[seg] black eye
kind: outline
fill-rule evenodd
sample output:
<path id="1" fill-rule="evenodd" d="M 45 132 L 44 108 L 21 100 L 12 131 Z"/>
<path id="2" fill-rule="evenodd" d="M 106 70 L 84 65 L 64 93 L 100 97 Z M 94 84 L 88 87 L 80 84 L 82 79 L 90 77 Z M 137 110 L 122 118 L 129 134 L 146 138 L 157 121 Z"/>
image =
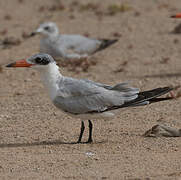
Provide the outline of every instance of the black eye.
<path id="1" fill-rule="evenodd" d="M 45 58 L 38 57 L 35 59 L 35 63 L 41 65 L 45 65 L 49 64 L 49 60 Z"/>
<path id="2" fill-rule="evenodd" d="M 45 27 L 43 28 L 48 31 L 50 29 L 49 26 L 47 26 Z"/>
<path id="3" fill-rule="evenodd" d="M 41 63 L 42 59 L 39 57 L 38 56 L 35 60 L 36 63 L 39 64 Z"/>

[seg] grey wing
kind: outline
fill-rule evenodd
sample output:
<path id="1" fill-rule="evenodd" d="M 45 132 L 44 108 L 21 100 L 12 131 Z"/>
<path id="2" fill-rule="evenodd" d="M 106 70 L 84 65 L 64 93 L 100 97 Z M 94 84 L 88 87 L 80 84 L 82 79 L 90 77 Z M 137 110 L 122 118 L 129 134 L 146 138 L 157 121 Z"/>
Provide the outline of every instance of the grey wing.
<path id="1" fill-rule="evenodd" d="M 71 78 L 65 78 L 63 83 L 61 83 L 59 94 L 53 101 L 56 106 L 64 111 L 75 114 L 94 112 L 99 112 L 104 111 L 110 108 L 110 107 L 123 105 L 126 102 L 133 100 L 138 97 L 137 96 L 137 91 L 135 90 L 130 90 L 126 92 L 118 91 L 120 90 L 106 88 L 102 85 L 98 83 L 97 84 L 92 81 L 79 80 Z"/>
<path id="2" fill-rule="evenodd" d="M 65 49 L 70 51 L 70 50 L 74 53 L 83 54 L 87 54 L 89 55 L 96 51 L 99 47 L 101 43 L 101 41 L 99 40 L 89 38 L 79 35 L 61 35 L 61 40 L 63 45 L 62 45 Z"/>
<path id="3" fill-rule="evenodd" d="M 111 86 L 109 85 L 96 82 L 86 79 L 80 79 L 82 80 L 89 83 L 102 87 L 106 88 L 106 89 L 118 91 L 123 92 L 130 92 L 128 93 L 132 92 L 133 94 L 138 93 L 139 93 L 139 89 L 137 88 L 130 87 L 128 82 L 119 83 L 113 86 Z"/>

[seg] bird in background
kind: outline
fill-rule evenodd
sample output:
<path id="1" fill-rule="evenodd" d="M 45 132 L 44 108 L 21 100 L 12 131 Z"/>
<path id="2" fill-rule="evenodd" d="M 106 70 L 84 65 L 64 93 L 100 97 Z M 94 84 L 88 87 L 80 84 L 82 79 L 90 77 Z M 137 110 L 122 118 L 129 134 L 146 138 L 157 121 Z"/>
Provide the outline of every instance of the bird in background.
<path id="1" fill-rule="evenodd" d="M 177 13 L 179 14 L 173 15 L 172 14 L 171 18 L 181 18 L 181 13 Z"/>
<path id="2" fill-rule="evenodd" d="M 49 54 L 57 60 L 60 59 L 85 59 L 99 51 L 100 51 L 110 46 L 118 41 L 118 39 L 95 39 L 86 37 L 81 35 L 67 34 L 60 34 L 58 28 L 56 24 L 52 22 L 45 22 L 47 23 L 40 24 L 40 25 L 37 30 L 31 33 L 31 37 L 37 34 L 41 34 L 42 36 L 40 42 L 40 52 Z"/>
<path id="3" fill-rule="evenodd" d="M 43 83 L 46 88 L 51 99 L 53 103 L 57 108 L 71 116 L 75 117 L 74 118 L 82 120 L 80 134 L 77 143 L 81 143 L 85 127 L 83 122 L 88 119 L 89 125 L 89 135 L 87 143 L 93 142 L 92 133 L 93 125 L 91 120 L 92 118 L 97 119 L 104 118 L 102 119 L 112 118 L 118 113 L 121 108 L 140 106 L 147 105 L 156 102 L 172 99 L 171 97 L 160 98 L 159 96 L 167 93 L 173 89 L 169 87 L 157 88 L 152 90 L 140 92 L 138 88 L 131 87 L 126 83 L 120 83 L 113 86 L 96 82 L 86 79 L 77 79 L 69 77 L 64 76 L 59 72 L 59 68 L 56 64 L 52 56 L 45 54 L 39 53 L 41 54 L 36 54 L 26 59 L 17 61 L 9 64 L 8 63 L 7 67 L 31 67 L 38 70 L 40 74 Z"/>

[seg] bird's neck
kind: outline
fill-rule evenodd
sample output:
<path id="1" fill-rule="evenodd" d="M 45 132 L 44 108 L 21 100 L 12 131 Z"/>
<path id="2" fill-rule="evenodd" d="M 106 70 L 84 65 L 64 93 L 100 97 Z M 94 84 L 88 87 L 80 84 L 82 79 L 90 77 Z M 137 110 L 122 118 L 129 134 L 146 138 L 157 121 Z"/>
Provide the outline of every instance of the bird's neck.
<path id="1" fill-rule="evenodd" d="M 48 35 L 47 38 L 52 40 L 56 40 L 58 38 L 59 34 L 59 32 L 55 32 L 53 33 Z"/>
<path id="2" fill-rule="evenodd" d="M 40 72 L 42 81 L 45 87 L 48 91 L 49 95 L 52 100 L 55 99 L 56 96 L 59 88 L 58 84 L 63 80 L 63 76 L 61 75 L 59 71 L 59 67 L 54 63 L 50 63 L 52 64 L 47 65 L 46 69 L 45 69 L 41 71 Z"/>

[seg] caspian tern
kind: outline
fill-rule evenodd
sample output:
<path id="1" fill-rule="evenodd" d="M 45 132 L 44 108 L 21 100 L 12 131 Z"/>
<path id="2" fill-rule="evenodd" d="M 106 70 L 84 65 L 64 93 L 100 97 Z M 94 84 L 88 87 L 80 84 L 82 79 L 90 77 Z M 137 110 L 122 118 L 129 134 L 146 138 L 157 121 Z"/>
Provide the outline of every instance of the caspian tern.
<path id="1" fill-rule="evenodd" d="M 43 35 L 40 41 L 40 53 L 45 53 L 49 54 L 56 59 L 62 58 L 65 59 L 83 59 L 99 51 L 104 49 L 118 41 L 117 39 L 110 39 L 112 40 L 106 39 L 96 39 L 88 38 L 84 36 L 80 35 L 77 35 L 59 34 L 59 30 L 56 24 L 52 22 L 48 22 L 46 23 L 40 24 L 39 28 L 34 32 L 33 31 L 31 35 L 39 34 Z"/>
<path id="2" fill-rule="evenodd" d="M 105 84 L 100 83 L 85 79 L 76 79 L 69 77 L 64 76 L 59 72 L 59 68 L 56 64 L 53 58 L 49 55 L 40 53 L 32 56 L 26 59 L 17 61 L 13 63 L 7 65 L 7 67 L 31 67 L 37 69 L 39 72 L 44 85 L 47 89 L 50 97 L 54 105 L 61 110 L 66 113 L 82 120 L 80 134 L 77 143 L 81 143 L 82 136 L 85 128 L 84 124 L 84 120 L 91 118 L 112 118 L 116 113 L 119 109 L 129 107 L 139 106 L 143 105 L 147 105 L 151 103 L 171 99 L 170 97 L 158 98 L 160 96 L 167 93 L 173 89 L 169 87 L 158 88 L 149 91 L 139 92 L 138 88 L 131 87 L 126 83 L 122 83 L 112 86 Z M 91 120 L 89 120 L 89 137 L 87 143 L 92 143 L 92 128 L 93 128 Z"/>

